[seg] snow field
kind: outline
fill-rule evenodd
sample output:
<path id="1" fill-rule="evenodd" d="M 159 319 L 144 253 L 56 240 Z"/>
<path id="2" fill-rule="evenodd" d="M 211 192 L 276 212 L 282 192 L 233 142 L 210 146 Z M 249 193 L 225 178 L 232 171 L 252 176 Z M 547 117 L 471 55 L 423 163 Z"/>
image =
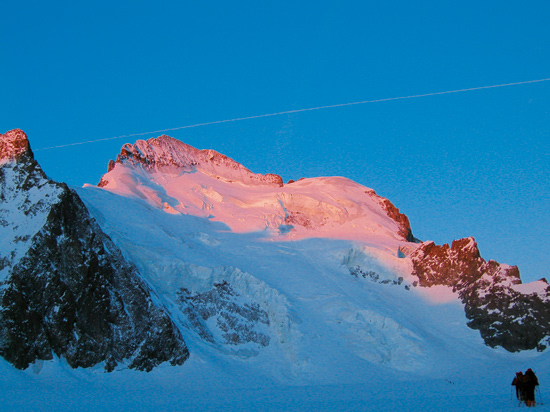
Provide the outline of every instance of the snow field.
<path id="1" fill-rule="evenodd" d="M 181 331 L 191 353 L 189 360 L 179 368 L 164 364 L 149 373 L 133 371 L 120 364 L 113 373 L 105 373 L 102 364 L 90 369 L 71 369 L 63 359 L 37 363 L 22 372 L 0 359 L 0 411 L 141 411 L 160 410 L 191 411 L 507 411 L 519 408 L 509 385 L 516 371 L 534 368 L 543 387 L 539 397 L 544 403 L 550 360 L 547 353 L 525 352 L 516 354 L 486 347 L 477 331 L 467 328 L 463 306 L 447 287 L 415 288 L 408 255 L 416 246 L 400 239 L 397 223 L 388 217 L 379 200 L 368 189 L 343 178 L 305 179 L 282 187 L 268 183 L 221 155 L 208 151 L 171 156 L 156 146 L 149 155 L 166 162 L 189 162 L 189 168 L 168 167 L 161 172 L 118 163 L 106 176 L 109 183 L 102 189 L 90 186 L 76 190 L 102 228 L 138 270 L 152 292 L 154 303 L 168 312 Z M 219 299 L 212 291 L 226 281 L 236 293 L 227 300 L 237 306 L 256 305 L 268 315 L 269 323 L 244 325 L 270 336 L 266 348 L 251 342 L 227 342 L 217 313 L 195 325 L 183 311 L 179 292 L 187 289 L 189 296 Z M 539 292 L 540 285 L 520 286 L 521 291 Z M 202 326 L 215 338 L 210 341 L 200 335 Z M 21 221 L 21 225 L 40 228 L 40 222 Z M 205 301 L 205 308 L 215 311 L 217 301 Z M 14 209 L 13 222 L 19 222 L 19 212 Z M 139 153 L 149 150 L 140 142 Z M 30 192 L 32 198 L 46 194 Z"/>
<path id="2" fill-rule="evenodd" d="M 186 215 L 166 213 L 143 200 L 137 201 L 91 187 L 78 190 L 92 212 L 99 210 L 98 219 L 102 227 L 113 239 L 129 260 L 134 262 L 163 305 L 177 318 L 183 319 L 174 302 L 176 289 L 182 287 L 201 293 L 224 279 L 242 295 L 258 303 L 269 315 L 272 338 L 269 346 L 245 361 L 252 373 L 268 377 L 279 384 L 336 385 L 365 382 L 370 372 L 383 375 L 399 373 L 405 376 L 443 378 L 456 374 L 463 370 L 462 362 L 482 368 L 486 361 L 497 362 L 513 359 L 515 355 L 485 347 L 477 331 L 468 328 L 462 305 L 448 288 L 423 289 L 411 286 L 409 262 L 398 254 L 399 243 L 388 241 L 379 249 L 370 244 L 334 239 L 307 239 L 282 242 L 269 231 L 240 234 L 231 232 L 221 223 Z M 192 355 L 214 365 L 225 364 L 227 352 L 206 344 L 194 334 L 180 325 Z M 377 281 L 352 275 L 349 269 L 358 266 L 364 272 L 374 272 L 379 276 Z M 400 276 L 404 278 L 401 284 L 391 283 Z"/>

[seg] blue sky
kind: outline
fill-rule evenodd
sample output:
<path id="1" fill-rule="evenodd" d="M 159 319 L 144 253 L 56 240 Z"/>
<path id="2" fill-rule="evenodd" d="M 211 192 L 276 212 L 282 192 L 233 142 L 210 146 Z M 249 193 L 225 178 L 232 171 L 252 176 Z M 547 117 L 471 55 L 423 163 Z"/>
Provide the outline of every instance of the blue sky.
<path id="1" fill-rule="evenodd" d="M 313 107 L 539 79 L 550 77 L 550 3 L 545 1 L 379 2 L 354 1 L 202 2 L 179 1 L 43 2 L 22 0 L 2 3 L 1 12 L 0 120 L 1 132 L 20 127 L 28 134 L 37 158 L 49 176 L 72 185 L 97 182 L 122 145 L 137 138 L 125 138 L 48 150 L 41 148 L 194 124 Z M 442 244 L 464 236 L 475 236 L 484 258 L 518 265 L 525 281 L 550 275 L 548 236 L 550 229 L 550 81 L 522 85 L 313 111 L 172 131 L 170 135 L 196 147 L 214 149 L 237 160 L 255 172 L 280 174 L 285 180 L 339 174 L 377 190 L 409 216 L 415 236 Z"/>

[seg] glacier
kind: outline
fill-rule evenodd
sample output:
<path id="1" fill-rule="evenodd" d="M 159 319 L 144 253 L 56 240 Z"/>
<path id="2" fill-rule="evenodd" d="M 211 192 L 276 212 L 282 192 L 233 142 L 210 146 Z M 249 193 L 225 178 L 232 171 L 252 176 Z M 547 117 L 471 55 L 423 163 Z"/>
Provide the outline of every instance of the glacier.
<path id="1" fill-rule="evenodd" d="M 151 295 L 151 300 L 171 317 L 189 349 L 189 358 L 181 367 L 163 363 L 147 373 L 128 369 L 122 362 L 109 374 L 100 366 L 72 369 L 63 357 L 37 361 L 24 370 L 16 370 L 3 359 L 0 363 L 5 410 L 111 410 L 115 404 L 118 410 L 295 411 L 407 410 L 412 411 L 513 410 L 518 404 L 511 396 L 511 381 L 516 371 L 534 368 L 544 388 L 550 364 L 547 351 L 525 350 L 514 352 L 487 346 L 479 332 L 467 326 L 465 307 L 453 285 L 440 282 L 427 287 L 420 285 L 412 257 L 424 250 L 412 234 L 408 221 L 394 206 L 371 190 L 342 177 L 314 178 L 283 184 L 274 175 L 258 176 L 228 158 L 213 151 L 198 151 L 164 136 L 124 147 L 116 162 L 112 162 L 99 184 L 74 189 L 98 224 L 128 262 L 132 262 Z M 534 293 L 546 298 L 547 283 L 523 284 L 514 281 L 508 286 L 529 297 Z"/>

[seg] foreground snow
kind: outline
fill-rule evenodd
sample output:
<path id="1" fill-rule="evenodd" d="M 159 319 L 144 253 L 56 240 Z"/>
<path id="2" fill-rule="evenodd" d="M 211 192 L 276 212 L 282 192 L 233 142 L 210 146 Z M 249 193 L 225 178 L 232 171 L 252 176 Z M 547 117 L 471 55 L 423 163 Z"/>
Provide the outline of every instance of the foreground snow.
<path id="1" fill-rule="evenodd" d="M 381 376 L 357 377 L 361 381 L 368 377 L 368 382 L 343 385 L 281 385 L 265 380 L 251 379 L 237 370 L 228 371 L 223 377 L 209 369 L 207 365 L 193 359 L 180 368 L 162 367 L 150 373 L 137 372 L 128 370 L 110 374 L 99 371 L 71 370 L 61 362 L 49 362 L 38 375 L 30 368 L 26 371 L 16 371 L 3 360 L 0 365 L 2 393 L 0 410 L 11 411 L 136 411 L 278 411 L 447 411 L 451 412 L 480 411 L 512 411 L 518 409 L 518 403 L 512 393 L 510 384 L 514 371 L 536 363 L 539 367 L 538 373 L 542 388 L 537 394 L 539 402 L 537 410 L 550 410 L 545 403 L 550 394 L 547 390 L 549 357 L 528 360 L 526 355 L 521 361 L 495 368 L 486 368 L 443 379 L 418 379 L 400 380 L 395 377 Z"/>

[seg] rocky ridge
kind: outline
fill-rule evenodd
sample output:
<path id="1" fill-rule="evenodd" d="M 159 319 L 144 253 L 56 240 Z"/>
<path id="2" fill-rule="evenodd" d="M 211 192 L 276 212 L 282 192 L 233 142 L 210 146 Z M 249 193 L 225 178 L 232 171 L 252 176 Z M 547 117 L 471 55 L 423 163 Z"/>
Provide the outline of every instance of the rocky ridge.
<path id="1" fill-rule="evenodd" d="M 102 363 L 107 371 L 111 371 L 120 363 L 132 368 L 148 371 L 164 361 L 180 365 L 190 356 L 180 333 L 166 313 L 154 304 L 147 286 L 141 280 L 136 268 L 126 260 L 107 235 L 103 233 L 76 193 L 63 184 L 49 180 L 33 157 L 26 135 L 18 129 L 0 136 L 0 238 L 4 240 L 0 258 L 0 354 L 17 368 L 23 369 L 36 361 L 62 357 L 73 367 L 88 367 Z"/>
<path id="2" fill-rule="evenodd" d="M 25 133 L 19 129 L 14 129 L 0 136 L 0 164 L 16 160 L 23 156 L 28 156 L 29 158 L 33 158 L 32 152 L 30 149 L 30 145 Z"/>
<path id="3" fill-rule="evenodd" d="M 458 295 L 464 305 L 466 316 L 469 320 L 468 326 L 479 330 L 486 344 L 492 347 L 500 346 L 511 352 L 536 349 L 540 351 L 549 346 L 550 328 L 550 285 L 544 280 L 537 282 L 536 288 L 528 288 L 522 284 L 518 268 L 514 266 L 505 265 L 492 260 L 485 261 L 481 256 L 474 238 L 463 238 L 442 246 L 429 242 L 422 243 L 410 256 L 413 266 L 412 274 L 418 277 L 419 285 L 423 287 L 430 287 L 436 285 L 450 286 Z"/>
<path id="4" fill-rule="evenodd" d="M 367 194 L 377 199 L 380 204 L 390 218 L 394 220 L 398 225 L 398 232 L 400 236 L 404 239 L 409 242 L 419 242 L 413 235 L 409 220 L 407 216 L 399 211 L 399 210 L 391 201 L 376 194 L 375 190 L 369 189 L 371 190 L 366 191 Z"/>

